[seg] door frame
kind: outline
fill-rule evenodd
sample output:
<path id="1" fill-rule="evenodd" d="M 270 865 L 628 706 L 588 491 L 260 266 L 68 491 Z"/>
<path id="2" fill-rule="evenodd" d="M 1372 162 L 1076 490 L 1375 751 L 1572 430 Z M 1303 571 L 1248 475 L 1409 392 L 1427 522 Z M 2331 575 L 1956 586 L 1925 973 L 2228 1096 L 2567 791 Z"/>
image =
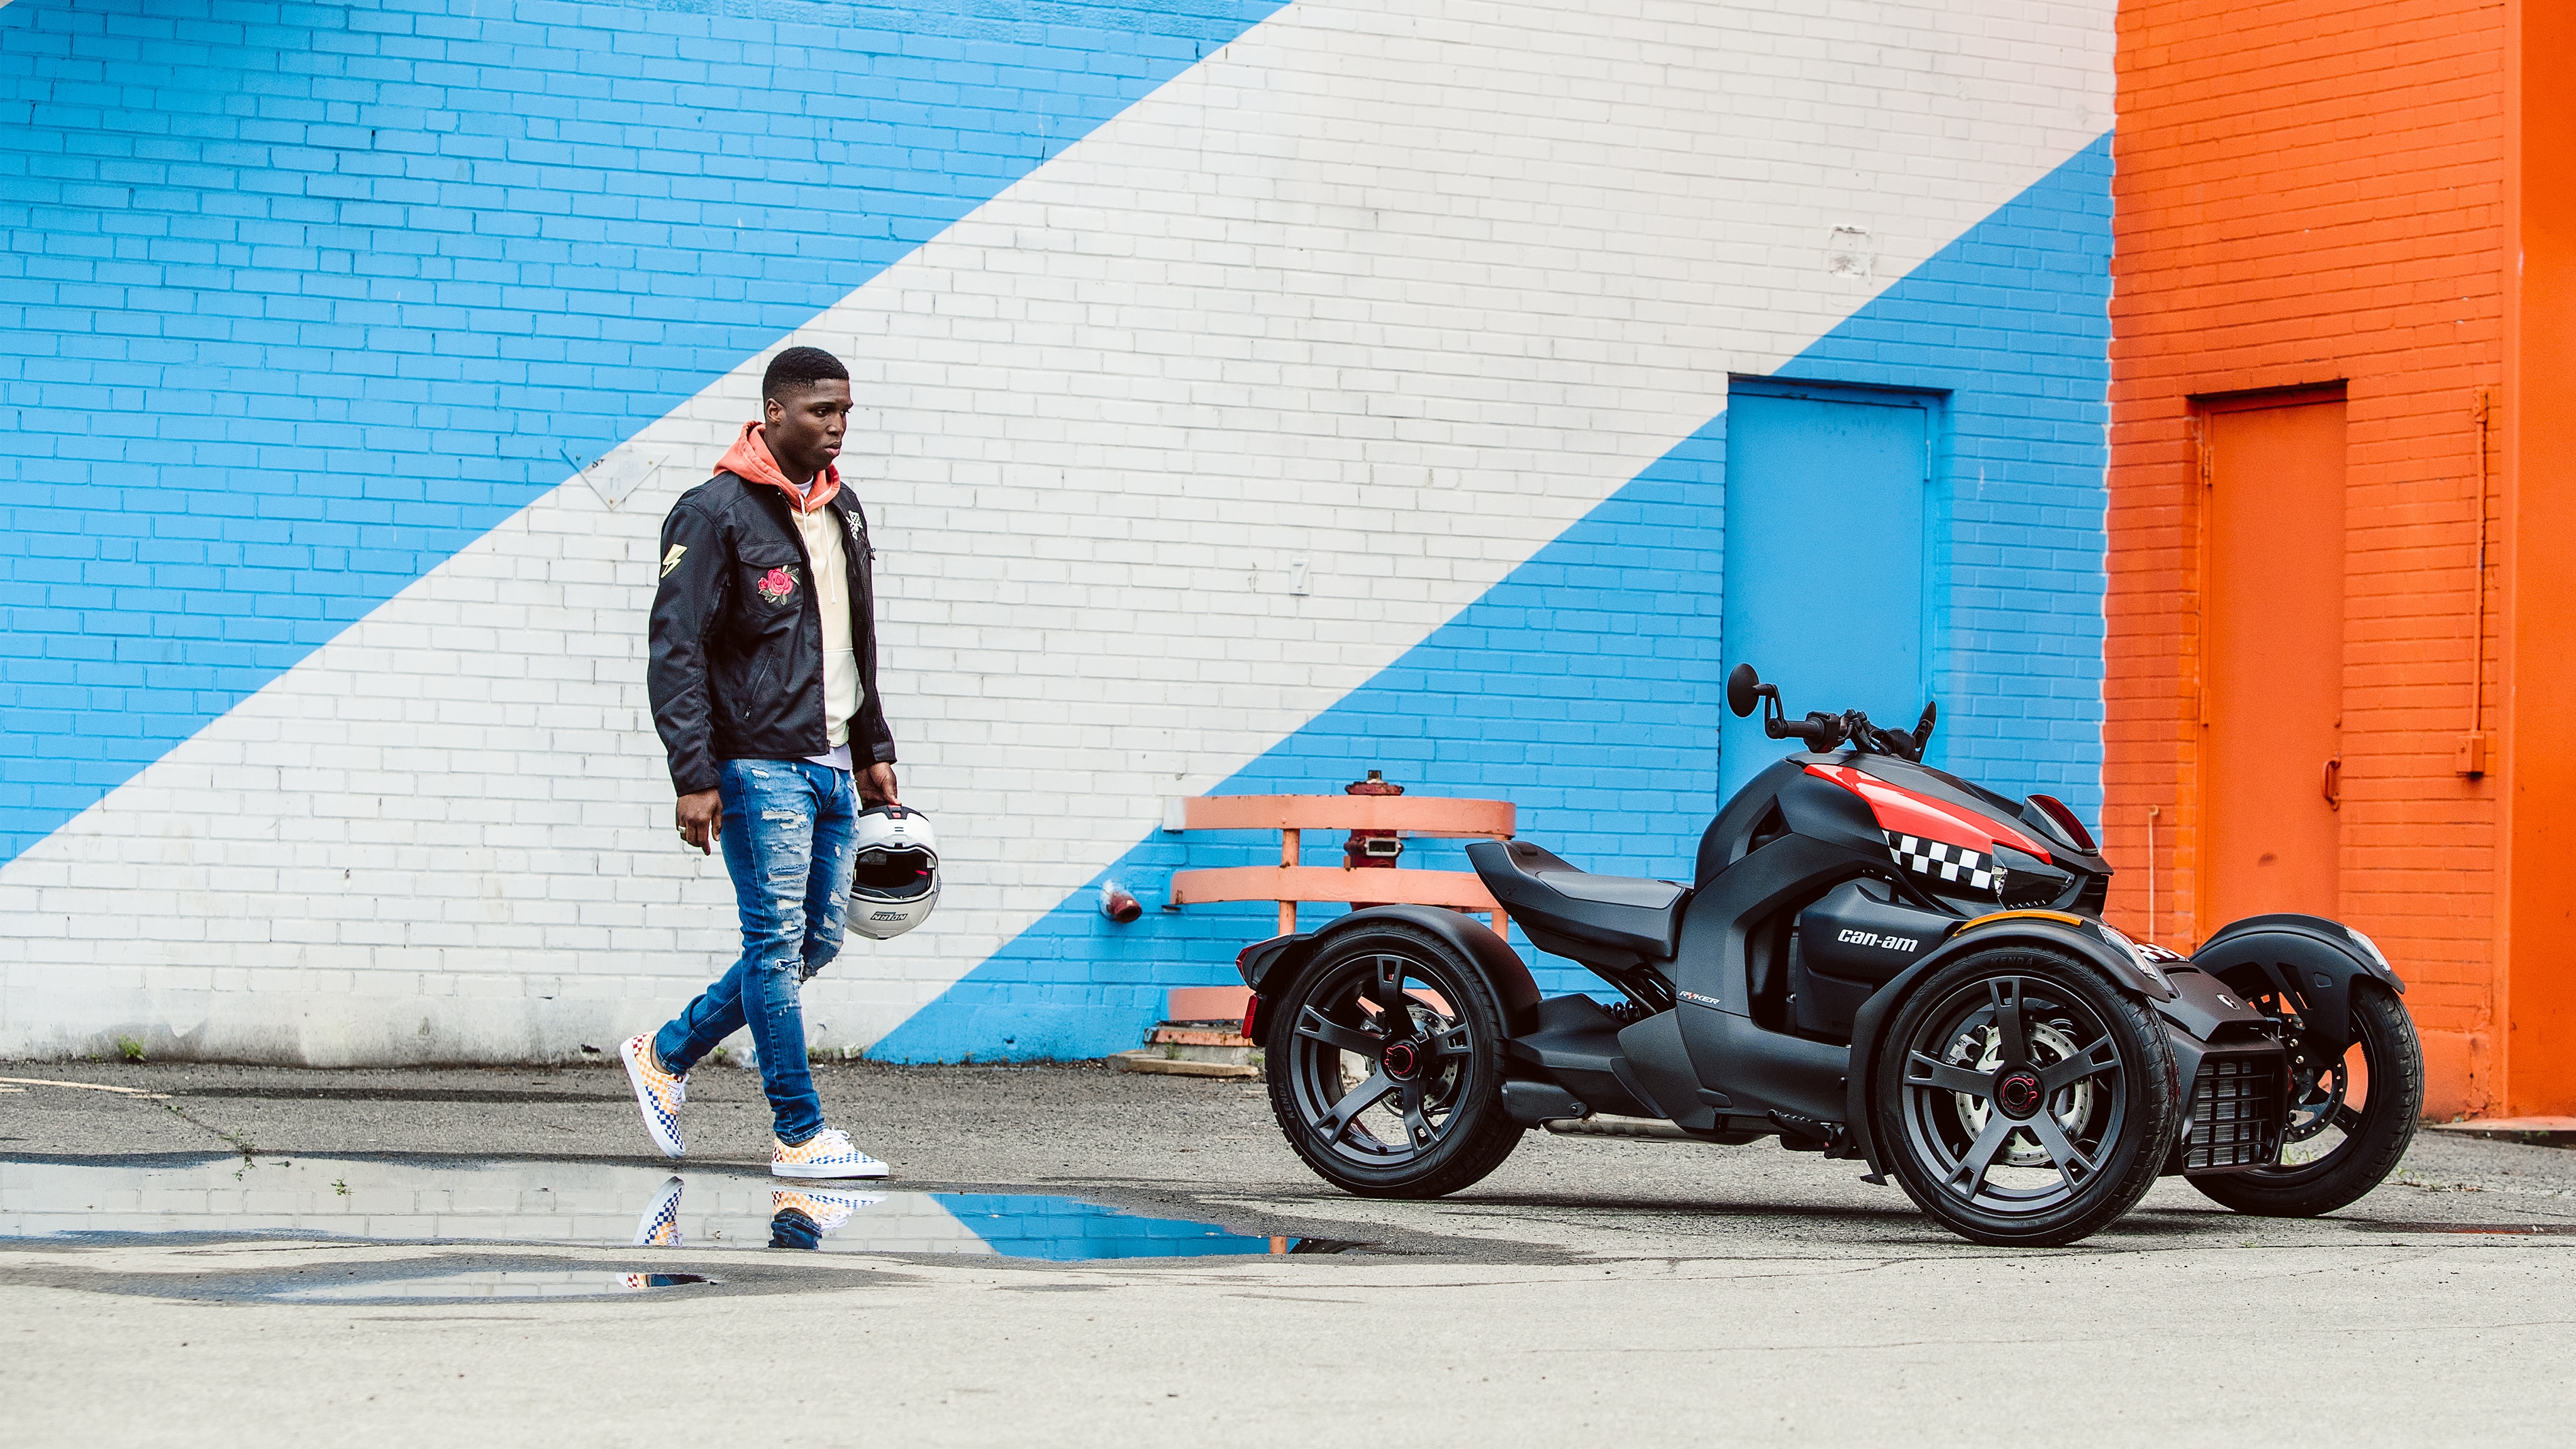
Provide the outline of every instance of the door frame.
<path id="1" fill-rule="evenodd" d="M 1923 699 L 1940 700 L 1950 673 L 1946 648 L 1949 636 L 1952 548 L 1951 434 L 1948 421 L 1952 389 L 1833 382 L 1817 379 L 1730 373 L 1727 377 L 1729 418 L 1735 397 L 1754 396 L 1914 409 L 1924 413 L 1925 447 L 1921 541 L 1922 613 L 1917 651 L 1922 664 L 1917 690 Z M 1926 763 L 1936 763 L 1943 753 L 1944 734 L 1938 731 Z M 1719 481 L 1722 516 L 1727 500 L 1724 477 Z M 1721 592 L 1720 651 L 1724 650 L 1724 616 Z M 1892 728 L 1910 727 L 1910 719 L 1888 722 Z"/>
<path id="2" fill-rule="evenodd" d="M 2209 597 L 2214 548 L 2214 457 L 2209 420 L 2219 415 L 2334 403 L 2350 404 L 2346 380 L 2219 393 L 2189 394 L 2185 397 L 2193 465 L 2191 571 L 2186 594 L 2184 627 L 2189 648 L 2183 721 L 2188 779 L 2177 782 L 2177 806 L 2189 806 L 2190 820 L 2177 822 L 2172 874 L 2192 871 L 2189 942 L 2201 942 L 2222 923 L 2209 920 L 2212 883 L 2203 867 L 2202 841 L 2210 820 L 2207 746 L 2209 725 Z M 2347 480 L 2350 462 L 2347 440 Z"/>

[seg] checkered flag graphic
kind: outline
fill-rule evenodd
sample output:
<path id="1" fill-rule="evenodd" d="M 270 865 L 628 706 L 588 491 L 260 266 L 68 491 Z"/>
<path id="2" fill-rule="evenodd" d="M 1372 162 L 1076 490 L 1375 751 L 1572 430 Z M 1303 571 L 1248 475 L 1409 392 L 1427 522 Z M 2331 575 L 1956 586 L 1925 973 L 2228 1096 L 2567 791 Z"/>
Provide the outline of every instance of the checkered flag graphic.
<path id="1" fill-rule="evenodd" d="M 1990 856 L 1965 847 L 1885 831 L 1892 857 L 1901 868 L 1951 885 L 1963 885 L 1972 892 L 2001 895 L 2005 873 Z"/>

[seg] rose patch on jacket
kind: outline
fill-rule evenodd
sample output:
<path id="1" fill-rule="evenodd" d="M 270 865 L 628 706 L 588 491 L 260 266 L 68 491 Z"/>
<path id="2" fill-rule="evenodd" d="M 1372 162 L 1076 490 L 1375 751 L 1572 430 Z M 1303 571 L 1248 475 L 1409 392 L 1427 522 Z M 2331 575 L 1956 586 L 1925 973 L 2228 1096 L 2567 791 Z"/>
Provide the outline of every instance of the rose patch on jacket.
<path id="1" fill-rule="evenodd" d="M 785 567 L 773 567 L 758 583 L 757 590 L 763 598 L 773 604 L 783 603 L 791 596 L 795 588 L 795 580 Z"/>

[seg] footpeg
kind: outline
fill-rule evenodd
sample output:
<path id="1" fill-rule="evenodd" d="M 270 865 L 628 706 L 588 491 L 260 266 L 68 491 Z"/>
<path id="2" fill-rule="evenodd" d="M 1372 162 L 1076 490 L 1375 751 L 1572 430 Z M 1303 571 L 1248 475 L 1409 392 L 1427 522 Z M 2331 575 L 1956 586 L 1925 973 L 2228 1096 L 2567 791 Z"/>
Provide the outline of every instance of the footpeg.
<path id="1" fill-rule="evenodd" d="M 1790 1150 L 1823 1152 L 1829 1156 L 1842 1155 L 1847 1142 L 1847 1132 L 1842 1124 L 1827 1122 L 1799 1114 L 1774 1110 L 1767 1115 L 1780 1130 L 1782 1145 Z"/>

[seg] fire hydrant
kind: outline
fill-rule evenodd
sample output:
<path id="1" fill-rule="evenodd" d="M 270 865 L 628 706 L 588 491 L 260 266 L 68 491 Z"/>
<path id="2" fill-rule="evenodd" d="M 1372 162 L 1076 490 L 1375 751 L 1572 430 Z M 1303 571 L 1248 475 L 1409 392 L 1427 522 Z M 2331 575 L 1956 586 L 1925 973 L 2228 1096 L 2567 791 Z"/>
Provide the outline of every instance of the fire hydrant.
<path id="1" fill-rule="evenodd" d="M 1403 841 L 1399 832 L 1388 830 L 1352 830 L 1345 845 L 1345 868 L 1396 868 L 1403 849 Z M 1405 787 L 1385 781 L 1381 770 L 1367 771 L 1366 779 L 1346 785 L 1345 794 L 1357 796 L 1402 796 Z"/>

